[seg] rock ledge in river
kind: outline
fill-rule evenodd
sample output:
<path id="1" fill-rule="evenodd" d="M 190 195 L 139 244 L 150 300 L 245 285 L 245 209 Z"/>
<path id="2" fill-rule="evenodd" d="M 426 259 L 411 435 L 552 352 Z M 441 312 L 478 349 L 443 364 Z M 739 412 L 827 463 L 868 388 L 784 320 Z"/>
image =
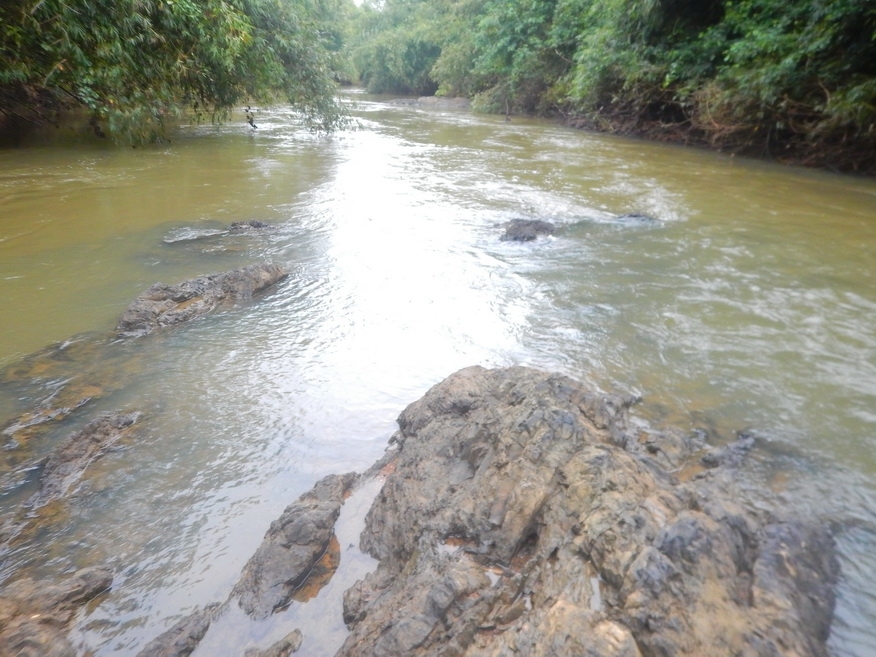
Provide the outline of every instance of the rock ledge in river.
<path id="1" fill-rule="evenodd" d="M 743 510 L 737 503 L 731 474 L 718 467 L 688 484 L 680 483 L 654 458 L 665 450 L 654 435 L 644 444 L 626 428 L 629 400 L 586 391 L 574 380 L 521 367 L 491 371 L 476 367 L 458 371 L 400 414 L 397 463 L 368 514 L 361 544 L 381 564 L 345 594 L 344 613 L 352 631 L 338 655 L 345 657 L 435 656 L 484 657 L 490 655 L 640 657 L 722 655 L 771 655 L 825 657 L 838 569 L 832 537 L 820 526 Z M 678 454 L 680 441 L 667 435 L 667 453 Z"/>
<path id="2" fill-rule="evenodd" d="M 105 568 L 90 568 L 78 571 L 72 577 L 60 582 L 37 581 L 22 579 L 5 586 L 0 596 L 0 655 L 27 657 L 75 657 L 78 653 L 67 638 L 68 629 L 78 609 L 101 593 L 109 589 L 113 579 L 111 571 Z"/>
<path id="3" fill-rule="evenodd" d="M 121 317 L 116 332 L 123 337 L 142 336 L 157 328 L 185 322 L 208 313 L 225 301 L 250 298 L 254 294 L 264 290 L 286 277 L 288 273 L 284 268 L 271 264 L 253 265 L 223 273 L 199 276 L 176 285 L 156 283 L 135 299 Z"/>
<path id="4" fill-rule="evenodd" d="M 281 517 L 272 523 L 262 543 L 244 568 L 240 580 L 230 595 L 239 598 L 239 605 L 254 619 L 264 618 L 289 604 L 296 589 L 303 584 L 327 549 L 334 534 L 334 526 L 345 498 L 358 477 L 354 472 L 343 475 L 331 475 L 320 480 L 314 487 L 285 509 Z"/>

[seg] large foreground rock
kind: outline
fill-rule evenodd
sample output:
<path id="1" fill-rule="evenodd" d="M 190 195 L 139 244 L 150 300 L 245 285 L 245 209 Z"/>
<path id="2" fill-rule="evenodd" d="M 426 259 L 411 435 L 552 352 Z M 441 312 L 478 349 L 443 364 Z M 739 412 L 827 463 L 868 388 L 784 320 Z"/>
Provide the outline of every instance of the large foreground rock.
<path id="1" fill-rule="evenodd" d="M 76 657 L 77 651 L 67 639 L 67 632 L 77 610 L 86 603 L 111 587 L 113 577 L 110 570 L 103 568 L 83 569 L 62 582 L 34 581 L 26 578 L 5 586 L 0 594 L 0 655 L 20 657 Z"/>
<path id="2" fill-rule="evenodd" d="M 350 589 L 345 596 L 345 619 L 353 630 L 339 656 L 409 656 L 698 657 L 710 655 L 825 657 L 838 569 L 832 538 L 822 527 L 743 510 L 737 503 L 731 476 L 720 466 L 682 484 L 663 466 L 677 464 L 692 451 L 684 439 L 674 435 L 633 436 L 626 423 L 628 400 L 589 392 L 569 378 L 522 368 L 489 371 L 475 366 L 451 376 L 405 410 L 399 418 L 397 463 L 368 515 L 361 543 L 380 563 L 376 571 Z"/>
<path id="3" fill-rule="evenodd" d="M 176 285 L 156 283 L 136 298 L 121 317 L 117 327 L 117 333 L 125 338 L 144 335 L 157 328 L 185 322 L 208 313 L 224 302 L 250 298 L 254 294 L 264 290 L 286 277 L 288 273 L 284 268 L 271 264 L 253 265 L 223 273 L 199 276 Z"/>

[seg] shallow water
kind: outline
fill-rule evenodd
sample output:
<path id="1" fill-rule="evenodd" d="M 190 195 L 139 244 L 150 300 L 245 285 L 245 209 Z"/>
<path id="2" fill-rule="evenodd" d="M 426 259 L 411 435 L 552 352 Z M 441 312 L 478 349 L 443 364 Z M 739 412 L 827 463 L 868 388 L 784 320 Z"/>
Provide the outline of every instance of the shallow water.
<path id="1" fill-rule="evenodd" d="M 735 159 L 723 155 L 572 131 L 547 122 L 410 108 L 355 94 L 357 127 L 326 138 L 308 134 L 282 109 L 260 111 L 255 132 L 238 116 L 224 126 L 187 127 L 166 146 L 141 149 L 56 144 L 0 153 L 0 366 L 14 369 L 31 353 L 72 338 L 69 363 L 0 384 L 0 422 L 19 415 L 73 377 L 95 382 L 102 394 L 28 445 L 5 444 L 5 468 L 23 451 L 37 455 L 102 409 L 141 409 L 145 414 L 136 435 L 93 464 L 76 494 L 43 527 L 0 557 L 0 577 L 60 574 L 91 563 L 109 563 L 117 573 L 112 593 L 82 614 L 75 633 L 83 654 L 132 655 L 183 614 L 226 597 L 273 518 L 324 474 L 365 469 L 382 454 L 401 409 L 461 366 L 526 364 L 566 373 L 601 389 L 640 394 L 637 421 L 703 430 L 716 442 L 748 429 L 761 439 L 749 477 L 766 485 L 770 501 L 835 523 L 844 572 L 830 648 L 835 656 L 876 654 L 876 492 L 876 182 Z M 275 291 L 188 325 L 122 343 L 113 341 L 113 326 L 130 300 L 156 280 L 168 283 L 265 260 L 283 264 L 293 272 Z M 251 624 L 229 612 L 217 622 L 196 654 L 240 654 L 250 642 L 264 646 L 296 626 L 306 631 L 302 655 L 330 655 L 344 637 L 337 594 L 373 565 L 343 536 L 342 572 L 313 602 L 292 607 L 265 624 Z M 526 244 L 499 242 L 503 221 L 537 217 L 559 225 L 557 236 Z M 2 510 L 12 509 L 34 490 L 35 469 L 24 486 L 0 488 Z M 271 223 L 271 229 L 232 236 L 223 232 L 231 222 L 253 219 Z M 341 531 L 355 537 L 356 514 L 348 510 Z M 630 213 L 649 215 L 654 221 L 619 217 Z"/>

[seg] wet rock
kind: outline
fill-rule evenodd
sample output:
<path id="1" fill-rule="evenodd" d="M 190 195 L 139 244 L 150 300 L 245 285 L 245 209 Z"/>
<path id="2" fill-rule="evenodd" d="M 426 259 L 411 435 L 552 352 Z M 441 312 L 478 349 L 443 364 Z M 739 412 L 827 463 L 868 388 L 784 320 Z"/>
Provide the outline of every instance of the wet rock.
<path id="1" fill-rule="evenodd" d="M 28 453 L 28 442 L 53 430 L 58 424 L 86 410 L 94 401 L 124 386 L 130 379 L 130 375 L 142 369 L 142 354 L 134 352 L 120 344 L 108 344 L 107 336 L 89 335 L 79 336 L 47 347 L 2 370 L 0 380 L 12 390 L 20 401 L 28 403 L 28 410 L 5 422 L 0 433 L 0 443 L 5 448 L 0 459 L 0 468 L 11 468 L 38 455 Z"/>
<path id="2" fill-rule="evenodd" d="M 439 655 L 476 656 L 515 654 L 643 657 L 730 654 L 826 657 L 825 639 L 830 628 L 838 567 L 831 535 L 821 526 L 761 512 L 750 512 L 737 505 L 732 476 L 722 477 L 718 468 L 709 477 L 682 484 L 666 468 L 697 447 L 670 435 L 662 442 L 640 441 L 628 428 L 627 411 L 633 400 L 588 391 L 572 379 L 524 368 L 487 370 L 475 366 L 450 376 L 400 415 L 395 466 L 367 516 L 361 546 L 380 561 L 378 569 L 352 587 L 344 598 L 344 618 L 352 630 L 339 656 Z"/>
<path id="3" fill-rule="evenodd" d="M 255 619 L 264 618 L 289 604 L 296 590 L 301 587 L 327 550 L 334 536 L 334 525 L 346 496 L 357 479 L 357 475 L 351 473 L 343 475 L 331 475 L 317 482 L 314 488 L 285 509 L 281 517 L 272 523 L 262 543 L 244 568 L 240 579 L 230 595 L 239 599 L 240 606 Z"/>
<path id="4" fill-rule="evenodd" d="M 505 232 L 499 239 L 503 241 L 533 241 L 540 235 L 554 235 L 556 227 L 551 223 L 540 220 L 532 220 L 516 219 L 509 222 L 505 225 Z"/>
<path id="5" fill-rule="evenodd" d="M 300 631 L 295 630 L 266 650 L 260 650 L 256 648 L 247 649 L 243 657 L 287 657 L 298 650 L 302 642 L 302 635 Z"/>
<path id="6" fill-rule="evenodd" d="M 253 232 L 253 231 L 262 229 L 269 228 L 269 224 L 258 220 L 251 220 L 246 222 L 232 222 L 228 229 L 229 234 L 235 234 Z"/>
<path id="7" fill-rule="evenodd" d="M 192 653 L 205 635 L 213 619 L 220 609 L 220 605 L 212 604 L 202 610 L 197 611 L 184 618 L 149 643 L 138 653 L 137 657 L 186 657 Z"/>
<path id="8" fill-rule="evenodd" d="M 264 265 L 252 265 L 225 273 L 200 276 L 176 285 L 156 283 L 135 299 L 122 316 L 117 327 L 117 333 L 122 337 L 142 336 L 157 328 L 178 324 L 205 315 L 224 302 L 249 298 L 253 295 L 275 284 L 287 276 L 287 271 L 280 266 L 268 264 Z"/>
<path id="9" fill-rule="evenodd" d="M 5 586 L 0 594 L 0 655 L 23 657 L 75 657 L 78 653 L 66 636 L 70 625 L 79 608 L 110 588 L 113 578 L 110 570 L 103 568 L 92 568 L 79 571 L 63 582 L 22 579 Z"/>
<path id="10" fill-rule="evenodd" d="M 252 233 L 271 227 L 267 223 L 257 220 L 239 222 L 233 222 L 225 228 L 213 227 L 183 227 L 175 228 L 164 236 L 163 243 L 170 245 L 203 241 L 211 241 L 231 235 L 236 235 Z"/>
<path id="11" fill-rule="evenodd" d="M 755 437 L 748 433 L 741 433 L 733 443 L 720 447 L 716 447 L 709 450 L 700 457 L 700 462 L 705 466 L 711 468 L 721 466 L 739 466 L 751 450 L 755 445 Z"/>
<path id="12" fill-rule="evenodd" d="M 40 507 L 64 496 L 68 491 L 82 476 L 88 466 L 103 455 L 106 451 L 123 437 L 139 419 L 141 414 L 137 412 L 127 413 L 116 412 L 101 415 L 87 424 L 82 430 L 72 433 L 56 447 L 46 461 L 40 480 L 40 490 L 27 504 L 32 508 Z"/>
<path id="13" fill-rule="evenodd" d="M 65 419 L 85 405 L 92 401 L 93 397 L 89 394 L 72 400 L 72 405 L 64 405 L 54 398 L 47 399 L 36 408 L 10 420 L 2 430 L 2 435 L 9 438 L 5 445 L 6 449 L 16 449 L 22 441 L 30 439 L 45 429 L 47 425 L 58 422 Z"/>
<path id="14" fill-rule="evenodd" d="M 7 547 L 30 539 L 35 532 L 45 529 L 46 525 L 64 519 L 66 510 L 63 505 L 51 503 L 62 501 L 70 491 L 84 476 L 88 467 L 121 439 L 127 435 L 140 416 L 139 412 L 127 413 L 116 412 L 101 415 L 89 423 L 81 430 L 71 433 L 54 448 L 48 456 L 19 464 L 17 470 L 0 477 L 0 489 L 17 487 L 27 481 L 32 471 L 40 469 L 39 490 L 0 520 L 0 545 Z"/>

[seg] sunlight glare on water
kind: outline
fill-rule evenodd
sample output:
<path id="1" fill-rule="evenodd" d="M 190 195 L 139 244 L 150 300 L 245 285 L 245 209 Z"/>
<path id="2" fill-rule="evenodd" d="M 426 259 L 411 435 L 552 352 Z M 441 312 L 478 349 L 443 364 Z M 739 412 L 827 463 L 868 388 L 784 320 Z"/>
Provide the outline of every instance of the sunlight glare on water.
<path id="1" fill-rule="evenodd" d="M 400 410 L 461 366 L 525 364 L 563 372 L 600 389 L 640 394 L 637 421 L 703 430 L 715 442 L 749 429 L 767 446 L 750 474 L 783 506 L 834 523 L 845 570 L 830 648 L 836 657 L 876 652 L 876 599 L 867 584 L 876 574 L 876 322 L 876 185 L 871 181 L 791 169 L 675 147 L 592 135 L 540 121 L 403 107 L 357 94 L 356 128 L 323 138 L 299 130 L 287 109 L 261 110 L 256 132 L 241 120 L 184 130 L 170 145 L 139 150 L 55 146 L 0 153 L 0 297 L 4 306 L 0 337 L 0 365 L 14 369 L 24 356 L 73 337 L 69 368 L 0 383 L 0 412 L 12 419 L 42 400 L 67 377 L 90 377 L 101 392 L 89 404 L 30 445 L 7 445 L 5 467 L 29 449 L 37 457 L 99 410 L 138 409 L 145 413 L 136 437 L 94 463 L 73 498 L 41 530 L 3 555 L 0 577 L 55 576 L 92 563 L 108 563 L 116 574 L 112 592 L 82 617 L 75 632 L 84 654 L 131 655 L 185 614 L 226 597 L 273 518 L 325 474 L 367 469 L 383 452 Z M 113 326 L 129 301 L 154 281 L 172 282 L 255 262 L 286 265 L 291 275 L 267 294 L 192 323 L 123 343 L 113 341 Z M 341 640 L 339 592 L 374 565 L 347 544 L 335 588 L 260 625 L 230 612 L 217 621 L 196 656 L 266 644 L 290 623 L 307 625 L 303 655 L 331 655 Z M 557 236 L 523 244 L 499 241 L 504 221 L 534 217 L 557 224 Z M 0 504 L 8 512 L 33 490 L 30 482 L 0 490 Z M 271 228 L 237 235 L 226 232 L 231 221 L 266 221 Z M 353 537 L 368 499 L 358 499 L 343 529 Z"/>

